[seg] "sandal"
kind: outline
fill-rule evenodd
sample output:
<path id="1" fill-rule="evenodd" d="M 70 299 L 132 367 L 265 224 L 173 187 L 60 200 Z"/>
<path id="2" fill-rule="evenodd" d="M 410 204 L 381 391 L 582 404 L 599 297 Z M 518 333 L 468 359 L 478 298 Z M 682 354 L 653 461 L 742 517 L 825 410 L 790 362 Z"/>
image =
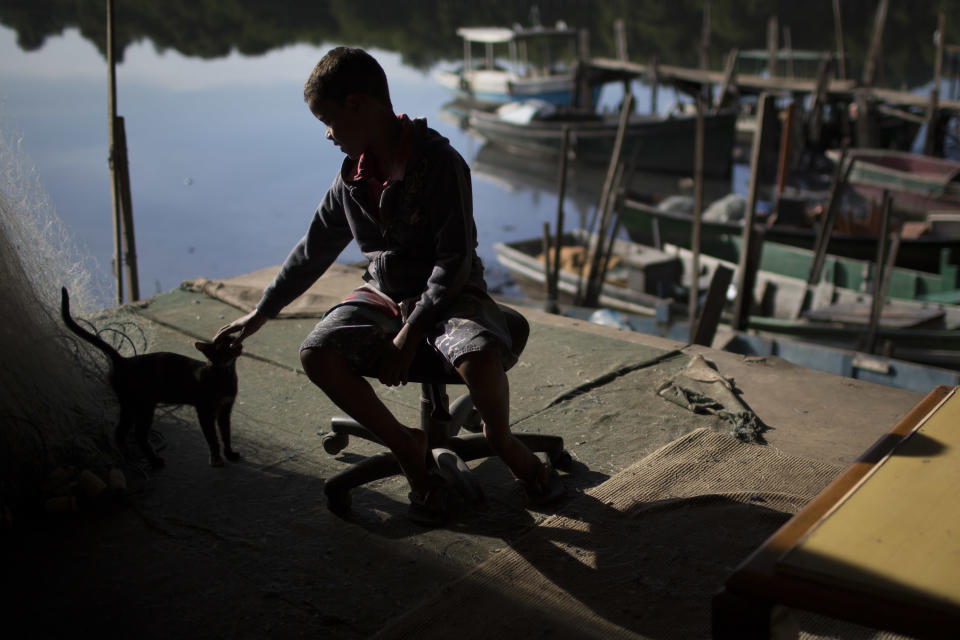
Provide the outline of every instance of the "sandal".
<path id="1" fill-rule="evenodd" d="M 558 473 L 549 462 L 542 463 L 542 467 L 546 472 L 546 478 L 543 482 L 539 480 L 534 483 L 517 480 L 525 493 L 530 504 L 538 506 L 550 504 L 559 500 L 566 495 L 566 489 Z"/>
<path id="2" fill-rule="evenodd" d="M 448 506 L 449 496 L 448 486 L 438 477 L 434 475 L 434 486 L 424 494 L 411 491 L 408 495 L 410 502 L 408 509 L 408 516 L 414 523 L 428 527 L 439 527 L 446 523 L 450 515 Z"/>

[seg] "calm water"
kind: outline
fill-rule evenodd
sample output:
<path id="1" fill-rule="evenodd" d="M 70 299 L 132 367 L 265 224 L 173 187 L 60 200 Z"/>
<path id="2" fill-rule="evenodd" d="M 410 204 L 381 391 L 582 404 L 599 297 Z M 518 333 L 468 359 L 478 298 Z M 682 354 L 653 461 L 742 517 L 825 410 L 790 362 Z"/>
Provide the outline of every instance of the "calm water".
<path id="1" fill-rule="evenodd" d="M 173 288 L 185 279 L 227 277 L 280 263 L 303 232 L 343 158 L 302 102 L 302 82 L 318 59 L 332 46 L 391 43 L 369 48 L 387 71 L 395 108 L 412 116 L 425 116 L 472 165 L 480 251 L 492 288 L 503 288 L 509 277 L 495 261 L 493 243 L 540 236 L 543 222 L 555 220 L 557 168 L 506 156 L 472 138 L 442 108 L 451 98 L 432 78 L 437 68 L 456 62 L 430 62 L 461 56 L 455 26 L 462 24 L 512 24 L 533 12 L 521 4 L 424 2 L 405 6 L 378 3 L 376 15 L 347 5 L 315 3 L 299 7 L 309 14 L 298 23 L 282 11 L 260 13 L 251 5 L 224 2 L 223 15 L 194 15 L 187 4 L 160 15 L 153 4 L 123 4 L 131 39 L 117 68 L 118 112 L 126 121 L 141 293 L 144 297 Z M 113 301 L 110 176 L 107 164 L 107 67 L 91 38 L 102 37 L 101 2 L 62 5 L 62 17 L 0 6 L 0 135 L 21 150 L 20 162 L 34 168 L 61 220 L 89 261 L 104 306 Z M 562 4 L 571 16 L 554 16 L 561 6 L 544 6 L 544 22 L 563 17 L 590 29 L 592 53 L 611 56 L 610 24 L 625 11 L 632 40 L 631 56 L 644 61 L 655 55 L 674 63 L 692 64 L 689 43 L 699 37 L 699 15 L 679 6 L 658 4 L 659 19 L 637 5 Z M 793 42 L 821 50 L 832 48 L 832 31 L 823 28 L 832 16 L 768 0 L 750 9 L 735 3 L 717 15 L 712 57 L 715 67 L 729 47 L 762 47 L 770 10 L 795 29 Z M 890 78 L 926 78 L 934 10 L 893 13 L 888 29 L 904 36 L 890 41 L 884 59 Z M 603 170 L 571 174 L 565 211 L 569 226 L 582 225 L 594 208 Z M 847 0 L 845 28 L 851 60 L 861 60 L 868 40 L 872 1 Z M 707 188 L 706 199 L 745 189 L 746 168 L 738 166 L 730 184 L 715 184 Z M 614 83 L 603 89 L 600 106 L 611 108 L 622 99 L 622 88 Z M 677 105 L 674 91 L 661 88 L 657 109 L 664 114 Z M 633 89 L 639 109 L 649 109 L 649 91 L 635 83 Z M 659 193 L 679 191 L 676 178 L 660 178 Z M 341 257 L 342 263 L 361 259 L 353 245 Z M 19 24 L 26 52 L 8 24 Z M 194 51 L 207 57 L 188 57 L 177 51 Z M 236 50 L 267 52 L 247 57 Z M 288 39 L 315 43 L 282 45 Z"/>
<path id="2" fill-rule="evenodd" d="M 303 232 L 316 206 L 339 167 L 343 155 L 323 137 L 324 131 L 302 102 L 302 83 L 314 64 L 335 42 L 319 46 L 296 45 L 251 58 L 235 53 L 212 60 L 188 58 L 170 50 L 159 54 L 148 41 L 130 45 L 117 69 L 118 112 L 126 121 L 141 293 L 144 297 L 176 287 L 184 280 L 199 277 L 222 278 L 280 263 Z M 107 73 L 105 59 L 76 29 L 48 39 L 39 51 L 23 52 L 12 30 L 0 26 L 0 126 L 9 143 L 19 141 L 25 164 L 34 166 L 59 215 L 81 250 L 94 258 L 94 279 L 103 289 L 103 304 L 111 302 L 112 219 L 107 151 Z M 556 213 L 556 169 L 522 163 L 504 172 L 505 160 L 460 129 L 440 108 L 451 98 L 432 78 L 432 72 L 405 67 L 397 53 L 372 50 L 388 74 L 395 108 L 412 116 L 423 116 L 453 144 L 474 168 L 474 195 L 481 256 L 487 264 L 491 286 L 501 286 L 508 277 L 494 260 L 493 242 L 540 235 L 543 221 L 552 221 Z M 565 214 L 572 223 L 592 212 L 596 175 L 573 179 Z M 623 95 L 616 85 L 603 93 L 602 102 L 612 105 Z M 361 258 L 353 245 L 340 257 L 343 263 Z M 675 98 L 661 90 L 660 109 L 670 109 Z"/>

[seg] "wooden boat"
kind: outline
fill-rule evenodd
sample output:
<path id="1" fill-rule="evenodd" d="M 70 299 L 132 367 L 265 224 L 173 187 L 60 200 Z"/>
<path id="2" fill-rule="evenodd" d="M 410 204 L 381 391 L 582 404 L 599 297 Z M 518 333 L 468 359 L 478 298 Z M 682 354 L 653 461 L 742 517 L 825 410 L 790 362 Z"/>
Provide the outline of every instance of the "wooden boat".
<path id="1" fill-rule="evenodd" d="M 781 337 L 788 336 L 817 344 L 850 350 L 864 341 L 873 296 L 825 282 L 819 284 L 813 293 L 813 309 L 800 315 L 799 308 L 806 289 L 805 279 L 760 270 L 757 275 L 749 324 L 752 330 Z M 672 245 L 665 245 L 662 251 L 624 240 L 616 240 L 613 253 L 616 258 L 602 287 L 599 304 L 603 307 L 626 313 L 655 318 L 662 324 L 687 317 L 686 297 L 690 284 L 691 251 Z M 878 343 L 887 345 L 889 356 L 921 363 L 960 369 L 960 306 L 940 303 L 906 300 L 887 300 L 879 318 Z M 544 298 L 546 281 L 542 256 L 542 238 L 497 244 L 494 248 L 499 262 L 508 269 L 525 294 L 534 299 Z M 572 304 L 581 284 L 576 259 L 571 255 L 567 268 L 561 268 L 558 286 L 561 304 Z M 736 271 L 736 264 L 701 253 L 698 289 L 705 292 L 714 271 L 720 264 Z M 582 230 L 574 230 L 565 237 L 563 247 L 580 254 L 581 265 L 589 234 Z M 724 313 L 722 321 L 729 323 L 729 315 Z"/>
<path id="2" fill-rule="evenodd" d="M 654 246 L 665 242 L 689 248 L 693 216 L 685 211 L 668 210 L 648 204 L 633 196 L 624 199 L 621 211 L 622 223 L 632 241 Z M 897 266 L 918 271 L 938 274 L 960 264 L 960 236 L 940 233 L 929 233 L 913 237 L 902 236 L 896 262 Z M 703 252 L 737 261 L 732 255 L 739 255 L 739 246 L 732 248 L 730 238 L 743 235 L 743 226 L 740 220 L 703 219 L 701 229 L 701 244 Z M 864 261 L 875 260 L 877 248 L 877 235 L 833 231 L 828 248 L 829 254 Z M 765 240 L 807 249 L 815 245 L 817 230 L 811 226 L 776 224 L 763 227 Z"/>
<path id="3" fill-rule="evenodd" d="M 777 334 L 761 334 L 755 331 L 742 332 L 723 329 L 717 335 L 711 347 L 755 358 L 775 356 L 799 366 L 867 382 L 923 393 L 938 385 L 955 386 L 960 383 L 960 371 L 952 369 L 881 355 L 866 354 L 853 349 L 822 345 Z M 683 319 L 666 323 L 651 317 L 606 309 L 596 309 L 567 306 L 561 312 L 568 317 L 669 339 L 685 344 L 689 339 L 689 326 Z"/>
<path id="4" fill-rule="evenodd" d="M 880 202 L 884 190 L 889 190 L 893 198 L 893 208 L 916 219 L 925 219 L 927 214 L 932 211 L 960 209 L 960 162 L 915 153 L 882 149 L 853 149 L 848 151 L 848 158 L 854 162 L 848 181 L 866 198 Z M 835 162 L 839 160 L 839 151 L 831 150 L 826 154 Z"/>
<path id="5" fill-rule="evenodd" d="M 581 162 L 604 164 L 609 163 L 619 123 L 619 115 L 615 113 L 598 113 L 529 102 L 524 104 L 506 105 L 493 112 L 471 110 L 468 123 L 470 131 L 488 142 L 518 154 L 551 159 L 559 157 L 564 126 L 569 129 L 572 155 Z M 696 117 L 688 114 L 666 116 L 634 114 L 630 117 L 624 139 L 624 158 L 628 159 L 637 147 L 635 170 L 692 175 L 696 126 Z M 705 115 L 704 176 L 728 177 L 732 168 L 732 155 L 735 138 L 736 112 L 722 111 Z"/>
<path id="6" fill-rule="evenodd" d="M 574 63 L 577 59 L 578 31 L 559 21 L 555 27 L 514 28 L 492 27 L 466 27 L 458 29 L 457 34 L 464 40 L 464 59 L 461 66 L 451 71 L 441 71 L 436 74 L 436 80 L 459 98 L 487 107 L 514 101 L 534 98 L 553 104 L 570 104 L 574 88 Z M 483 46 L 484 54 L 481 58 L 474 58 L 473 49 L 477 44 Z M 498 55 L 505 48 L 509 57 L 504 62 Z"/>
<path id="7" fill-rule="evenodd" d="M 666 253 L 625 241 L 617 241 L 614 245 L 614 255 L 598 301 L 602 306 L 644 315 L 655 315 L 658 309 L 671 304 L 675 286 L 680 280 L 682 267 L 679 259 Z M 546 280 L 542 251 L 542 240 L 537 239 L 495 243 L 494 249 L 498 262 L 508 269 L 521 290 L 531 299 L 545 298 Z M 584 230 L 576 229 L 564 236 L 558 286 L 561 303 L 573 303 L 581 287 L 581 275 L 586 269 L 589 235 Z"/>

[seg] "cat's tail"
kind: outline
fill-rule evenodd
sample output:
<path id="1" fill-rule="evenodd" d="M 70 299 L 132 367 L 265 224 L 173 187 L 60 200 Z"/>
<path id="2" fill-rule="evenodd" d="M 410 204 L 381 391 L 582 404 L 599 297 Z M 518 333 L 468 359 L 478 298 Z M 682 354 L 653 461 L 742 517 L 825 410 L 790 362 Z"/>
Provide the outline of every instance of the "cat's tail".
<path id="1" fill-rule="evenodd" d="M 80 326 L 72 317 L 70 313 L 69 301 L 69 297 L 66 287 L 61 287 L 61 316 L 66 326 L 80 337 L 94 345 L 106 354 L 114 364 L 123 357 L 118 351 L 100 337 Z"/>

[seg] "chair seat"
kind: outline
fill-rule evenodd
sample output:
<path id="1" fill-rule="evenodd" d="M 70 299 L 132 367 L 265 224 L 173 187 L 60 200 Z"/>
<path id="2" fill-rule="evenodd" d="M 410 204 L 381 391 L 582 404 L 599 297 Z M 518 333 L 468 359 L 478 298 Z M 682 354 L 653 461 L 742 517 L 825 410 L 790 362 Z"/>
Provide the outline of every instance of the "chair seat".
<path id="1" fill-rule="evenodd" d="M 409 382 L 440 384 L 463 384 L 463 380 L 455 370 L 451 370 L 443 356 L 425 341 L 420 346 L 415 356 L 409 372 Z M 502 305 L 498 305 L 504 315 L 512 341 L 511 350 L 518 358 L 525 347 L 529 334 L 529 325 L 526 319 L 520 313 L 509 307 Z M 360 372 L 365 377 L 378 378 L 378 372 L 371 369 L 366 369 Z"/>

